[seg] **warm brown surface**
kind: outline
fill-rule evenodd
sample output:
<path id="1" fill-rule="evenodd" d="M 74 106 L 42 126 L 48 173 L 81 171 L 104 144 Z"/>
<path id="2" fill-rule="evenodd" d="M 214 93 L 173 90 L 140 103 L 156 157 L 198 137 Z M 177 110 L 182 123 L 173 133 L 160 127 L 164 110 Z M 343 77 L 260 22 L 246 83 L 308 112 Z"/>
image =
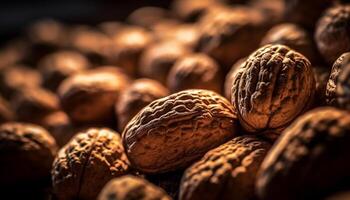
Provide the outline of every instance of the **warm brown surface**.
<path id="1" fill-rule="evenodd" d="M 219 95 L 213 92 L 205 90 L 186 90 L 152 102 L 135 116 L 128 124 L 123 133 L 123 143 L 129 158 L 134 167 L 144 172 L 151 173 L 157 173 L 175 170 L 186 166 L 190 164 L 195 160 L 199 158 L 209 150 L 225 142 L 236 134 L 236 117 L 234 113 L 233 108 L 227 100 Z"/>
<path id="2" fill-rule="evenodd" d="M 243 64 L 247 59 L 247 57 L 245 57 L 240 59 L 231 67 L 231 68 L 229 72 L 227 74 L 225 78 L 224 91 L 224 96 L 229 100 L 231 100 L 231 95 L 232 87 L 235 75 L 236 75 L 240 68 L 241 64 Z"/>

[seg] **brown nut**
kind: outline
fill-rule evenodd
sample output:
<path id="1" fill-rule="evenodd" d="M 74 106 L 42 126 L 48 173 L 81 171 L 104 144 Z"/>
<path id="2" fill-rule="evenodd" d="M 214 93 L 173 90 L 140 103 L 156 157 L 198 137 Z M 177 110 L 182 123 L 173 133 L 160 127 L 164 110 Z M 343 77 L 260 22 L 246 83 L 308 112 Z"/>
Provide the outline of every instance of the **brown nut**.
<path id="1" fill-rule="evenodd" d="M 62 108 L 74 122 L 80 123 L 105 122 L 113 121 L 114 117 L 114 105 L 121 91 L 125 89 L 128 83 L 128 77 L 121 71 L 114 67 L 103 67 L 76 74 L 63 81 L 58 90 Z"/>
<path id="2" fill-rule="evenodd" d="M 39 61 L 38 67 L 41 72 L 43 76 L 43 86 L 53 91 L 56 91 L 60 83 L 69 76 L 76 73 L 88 68 L 90 64 L 86 57 L 81 54 L 77 52 L 71 51 L 60 51 L 53 53 L 46 56 Z"/>
<path id="3" fill-rule="evenodd" d="M 11 107 L 9 102 L 0 95 L 0 124 L 5 122 L 12 121 L 15 119 L 15 114 Z"/>
<path id="4" fill-rule="evenodd" d="M 135 10 L 127 17 L 127 21 L 131 24 L 138 26 L 140 26 L 146 28 L 150 28 L 158 22 L 163 19 L 169 18 L 170 17 L 170 13 L 166 9 L 159 7 L 154 7 L 149 6 L 145 7 L 142 7 Z"/>
<path id="5" fill-rule="evenodd" d="M 116 132 L 108 129 L 94 129 L 94 128 L 78 134 L 72 138 L 72 140 L 60 150 L 53 164 L 51 175 L 52 175 L 53 188 L 56 195 L 59 200 L 79 199 L 92 200 L 96 199 L 98 194 L 106 183 L 113 178 L 127 174 L 130 168 L 129 164 L 122 145 L 120 137 Z"/>
<path id="6" fill-rule="evenodd" d="M 168 76 L 167 83 L 168 87 L 171 92 L 177 92 L 188 89 L 202 89 L 211 90 L 218 93 L 221 93 L 222 88 L 222 75 L 219 67 L 215 60 L 204 54 L 191 54 L 183 57 L 178 60 L 171 69 Z"/>
<path id="7" fill-rule="evenodd" d="M 178 42 L 174 41 L 164 41 L 159 43 L 152 45 L 146 49 L 141 58 L 139 69 L 140 73 L 142 76 L 156 80 L 162 83 L 162 84 L 166 84 L 166 80 L 169 72 L 171 68 L 178 59 L 183 56 L 189 53 L 189 50 L 182 44 Z"/>
<path id="8" fill-rule="evenodd" d="M 306 110 L 312 102 L 315 90 L 315 82 L 313 73 L 310 62 L 302 55 L 282 45 L 267 45 L 259 49 L 250 55 L 248 59 L 241 67 L 235 77 L 232 88 L 232 96 L 231 101 L 237 110 L 238 117 L 244 129 L 250 132 L 257 132 L 267 130 L 279 132 L 279 129 L 283 129 L 287 125 L 300 114 Z"/>
<path id="9" fill-rule="evenodd" d="M 241 64 L 243 64 L 247 59 L 247 57 L 246 57 L 239 59 L 231 68 L 230 70 L 227 74 L 225 79 L 224 90 L 224 95 L 230 102 L 231 100 L 231 91 L 234 79 L 235 76 L 240 68 Z"/>
<path id="10" fill-rule="evenodd" d="M 326 101 L 327 105 L 334 106 L 339 106 L 337 100 L 338 98 L 337 93 L 337 89 L 339 83 L 339 78 L 341 73 L 346 73 L 345 70 L 346 68 L 350 68 L 350 51 L 346 53 L 342 54 L 334 63 L 327 83 L 325 97 L 326 95 Z"/>
<path id="11" fill-rule="evenodd" d="M 284 0 L 250 0 L 249 2 L 248 0 L 248 5 L 253 7 L 261 11 L 266 17 L 268 19 L 271 21 L 271 24 L 277 24 L 282 22 L 285 9 L 285 4 Z"/>
<path id="12" fill-rule="evenodd" d="M 151 79 L 137 79 L 125 90 L 121 94 L 121 95 L 116 104 L 115 108 L 117 116 L 118 124 L 118 128 L 122 131 L 130 120 L 141 110 L 150 103 L 155 100 L 163 97 L 168 95 L 169 93 L 168 89 L 158 82 Z"/>
<path id="13" fill-rule="evenodd" d="M 264 37 L 261 42 L 261 46 L 269 44 L 278 44 L 285 45 L 296 51 L 300 52 L 302 54 L 307 58 L 313 63 L 317 62 L 319 59 L 317 56 L 316 48 L 313 42 L 313 38 L 309 34 L 307 31 L 295 24 L 287 23 L 277 25 L 270 29 Z"/>
<path id="14" fill-rule="evenodd" d="M 219 1 L 213 0 L 175 0 L 177 1 L 173 1 L 172 8 L 173 11 L 178 18 L 184 21 L 190 22 L 194 22 L 199 20 L 206 12 L 219 4 Z"/>
<path id="15" fill-rule="evenodd" d="M 202 159 L 187 169 L 185 172 L 181 182 L 180 193 L 180 200 L 220 199 L 225 200 L 235 199 L 240 200 L 253 199 L 255 196 L 254 188 L 255 184 L 256 174 L 262 162 L 270 147 L 270 144 L 253 136 L 241 136 L 235 138 L 224 144 L 206 153 Z"/>
<path id="16" fill-rule="evenodd" d="M 114 37 L 118 32 L 124 28 L 124 24 L 120 22 L 116 21 L 103 21 L 97 25 L 98 29 L 103 33 L 111 37 Z"/>
<path id="17" fill-rule="evenodd" d="M 133 199 L 142 200 L 171 200 L 171 198 L 160 188 L 156 186 L 144 179 L 133 176 L 128 175 L 118 178 L 116 178 L 107 183 L 103 189 L 98 197 L 98 200 L 129 200 Z"/>
<path id="18" fill-rule="evenodd" d="M 150 173 L 158 173 L 170 171 L 185 167 L 203 155 L 209 150 L 225 142 L 236 134 L 236 117 L 234 113 L 232 105 L 224 98 L 216 93 L 206 90 L 186 90 L 154 101 L 138 113 L 127 125 L 122 135 L 125 149 L 129 159 L 133 166 L 143 172 Z"/>
<path id="19" fill-rule="evenodd" d="M 333 63 L 341 54 L 350 50 L 350 24 L 348 23 L 350 20 L 350 5 L 338 5 L 327 10 L 323 16 L 319 20 L 317 24 L 315 35 L 315 40 L 317 45 L 320 52 L 328 63 Z"/>
<path id="20" fill-rule="evenodd" d="M 0 158 L 1 162 L 0 169 L 0 185 L 2 189 L 16 185 L 20 185 L 24 183 L 29 184 L 36 183 L 43 180 L 50 175 L 51 166 L 57 151 L 57 147 L 55 141 L 46 130 L 36 125 L 20 123 L 5 123 L 0 126 Z"/>
<path id="21" fill-rule="evenodd" d="M 121 67 L 129 74 L 133 76 L 138 75 L 138 67 L 140 58 L 143 51 L 152 43 L 153 37 L 151 33 L 142 28 L 138 27 L 127 27 L 119 31 L 113 38 L 113 46 L 112 48 L 109 62 L 113 64 Z"/>
<path id="22" fill-rule="evenodd" d="M 330 72 L 329 68 L 322 66 L 315 66 L 317 67 L 313 67 L 313 70 L 315 78 L 316 85 L 314 102 L 314 106 L 322 106 L 326 105 L 326 93 L 327 83 L 329 79 L 330 73 Z"/>
<path id="23" fill-rule="evenodd" d="M 349 160 L 350 150 L 350 115 L 346 112 L 333 108 L 325 107 L 319 109 L 313 110 L 297 119 L 289 128 L 285 130 L 282 136 L 270 151 L 264 161 L 259 171 L 257 178 L 257 191 L 261 199 L 275 200 L 279 199 L 319 199 L 315 197 L 328 192 L 345 180 L 347 181 L 350 175 L 349 170 L 350 164 Z"/>

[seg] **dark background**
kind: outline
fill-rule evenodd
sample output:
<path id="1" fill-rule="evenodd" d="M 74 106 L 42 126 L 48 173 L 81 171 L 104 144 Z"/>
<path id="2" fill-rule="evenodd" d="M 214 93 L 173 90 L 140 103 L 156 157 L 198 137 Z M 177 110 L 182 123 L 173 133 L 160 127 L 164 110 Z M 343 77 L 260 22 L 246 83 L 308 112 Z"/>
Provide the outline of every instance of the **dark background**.
<path id="1" fill-rule="evenodd" d="M 30 24 L 35 21 L 44 18 L 53 18 L 68 23 L 78 23 L 95 24 L 102 21 L 115 20 L 123 20 L 131 12 L 137 8 L 144 6 L 158 6 L 168 8 L 171 1 L 169 0 L 45 0 L 9 1 L 1 1 L 0 6 L 0 42 L 4 42 L 9 39 L 15 36 Z"/>

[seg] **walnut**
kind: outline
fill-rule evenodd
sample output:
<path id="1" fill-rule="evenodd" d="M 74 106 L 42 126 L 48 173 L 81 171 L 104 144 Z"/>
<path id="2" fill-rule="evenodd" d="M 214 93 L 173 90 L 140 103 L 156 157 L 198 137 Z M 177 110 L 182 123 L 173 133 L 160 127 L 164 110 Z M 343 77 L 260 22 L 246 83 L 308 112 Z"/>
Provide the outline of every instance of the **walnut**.
<path id="1" fill-rule="evenodd" d="M 350 115 L 346 112 L 333 108 L 325 107 L 311 111 L 297 119 L 289 128 L 284 131 L 281 137 L 268 154 L 264 161 L 258 173 L 256 187 L 260 198 L 269 200 L 280 199 L 317 199 L 325 193 L 329 192 L 332 188 L 343 181 L 347 181 L 350 174 L 349 172 L 350 162 L 348 162 L 350 153 L 349 143 L 350 139 Z"/>
<path id="2" fill-rule="evenodd" d="M 127 174 L 130 170 L 129 163 L 125 154 L 121 139 L 119 135 L 111 130 L 107 129 L 96 129 L 92 128 L 73 137 L 71 141 L 60 150 L 53 164 L 51 175 L 52 175 L 53 188 L 56 195 L 60 200 L 77 199 L 82 199 L 89 200 L 95 199 L 100 191 L 107 182 L 113 178 Z"/>
<path id="3" fill-rule="evenodd" d="M 350 50 L 350 24 L 348 23 L 350 20 L 350 5 L 339 5 L 329 9 L 325 12 L 324 16 L 320 18 L 317 24 L 315 35 L 315 40 L 317 45 L 320 52 L 328 63 L 333 63 L 341 54 Z"/>
<path id="4" fill-rule="evenodd" d="M 173 1 L 172 8 L 173 11 L 178 18 L 185 21 L 190 22 L 194 22 L 199 20 L 206 12 L 214 7 L 219 6 L 221 6 L 219 1 L 213 0 L 175 0 L 177 1 Z"/>
<path id="5" fill-rule="evenodd" d="M 127 125 L 122 135 L 123 139 L 123 143 L 130 161 L 134 167 L 143 172 L 150 173 L 158 173 L 170 171 L 185 167 L 203 155 L 209 150 L 225 142 L 236 134 L 236 117 L 234 113 L 232 105 L 224 98 L 214 92 L 206 90 L 186 90 L 154 101 L 138 113 Z"/>
<path id="6" fill-rule="evenodd" d="M 282 45 L 267 45 L 259 49 L 250 55 L 246 62 L 242 64 L 234 79 L 232 90 L 232 96 L 231 101 L 237 111 L 239 119 L 244 129 L 250 132 L 257 132 L 267 130 L 277 133 L 291 122 L 300 114 L 306 110 L 312 102 L 315 90 L 315 82 L 313 73 L 310 62 L 302 55 Z"/>
<path id="7" fill-rule="evenodd" d="M 329 68 L 322 66 L 317 66 L 313 68 L 313 70 L 315 78 L 316 86 L 315 93 L 315 97 L 317 97 L 318 98 L 314 98 L 314 106 L 322 106 L 326 105 L 326 93 L 327 83 L 329 79 L 330 73 L 330 72 Z"/>
<path id="8" fill-rule="evenodd" d="M 128 175 L 130 176 L 125 176 L 118 178 L 116 178 L 108 182 L 101 192 L 98 198 L 100 200 L 128 200 L 132 199 L 143 200 L 171 200 L 171 198 L 160 188 L 145 180 L 144 179 Z"/>
<path id="9" fill-rule="evenodd" d="M 185 172 L 181 182 L 180 193 L 180 200 L 221 199 L 225 200 L 232 199 L 242 200 L 251 199 L 255 196 L 254 189 L 256 174 L 270 146 L 270 144 L 253 136 L 241 136 L 235 138 L 224 144 L 206 153 L 202 159 L 187 169 Z"/>
<path id="10" fill-rule="evenodd" d="M 74 122 L 81 123 L 93 123 L 114 121 L 114 105 L 122 90 L 126 89 L 129 79 L 120 69 L 110 66 L 112 67 L 103 67 L 82 72 L 72 76 L 63 81 L 59 88 L 58 92 L 63 110 L 65 111 Z"/>
<path id="11" fill-rule="evenodd" d="M 247 57 L 245 57 L 240 59 L 239 59 L 231 68 L 229 72 L 227 74 L 225 79 L 224 88 L 224 95 L 227 99 L 231 101 L 231 92 L 232 86 L 234 79 L 235 76 L 240 68 L 241 64 L 243 64 L 247 59 Z"/>
<path id="12" fill-rule="evenodd" d="M 219 67 L 217 63 L 211 58 L 204 54 L 190 54 L 179 59 L 174 65 L 170 71 L 168 76 L 167 83 L 168 87 L 171 92 L 177 92 L 188 89 L 202 89 L 211 90 L 221 94 L 222 87 L 222 83 L 221 72 Z"/>
<path id="13" fill-rule="evenodd" d="M 153 101 L 168 95 L 169 93 L 168 89 L 158 82 L 151 79 L 137 79 L 125 90 L 122 93 L 119 99 L 116 104 L 115 110 L 116 110 L 117 117 L 119 130 L 123 130 L 129 121 L 143 108 Z"/>

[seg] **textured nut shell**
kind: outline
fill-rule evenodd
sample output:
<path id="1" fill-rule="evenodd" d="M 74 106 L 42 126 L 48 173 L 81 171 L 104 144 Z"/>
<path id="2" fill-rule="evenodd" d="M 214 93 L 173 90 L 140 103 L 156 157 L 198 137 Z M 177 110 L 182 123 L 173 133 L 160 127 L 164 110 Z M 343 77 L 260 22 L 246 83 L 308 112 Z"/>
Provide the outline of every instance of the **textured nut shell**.
<path id="1" fill-rule="evenodd" d="M 57 151 L 57 147 L 55 141 L 46 130 L 36 125 L 20 123 L 5 123 L 0 126 L 0 158 L 1 162 L 0 169 L 0 186 L 10 186 L 14 184 L 18 184 L 25 183 L 29 184 L 49 176 L 52 163 L 55 155 Z"/>
<path id="2" fill-rule="evenodd" d="M 149 182 L 144 179 L 128 175 L 130 176 L 125 176 L 118 178 L 116 178 L 107 183 L 101 192 L 98 198 L 100 200 L 130 200 L 134 199 L 141 200 L 171 200 L 171 198 L 161 189 Z"/>
<path id="3" fill-rule="evenodd" d="M 185 56 L 179 59 L 175 64 L 170 71 L 168 76 L 167 83 L 168 87 L 171 92 L 177 92 L 188 89 L 202 89 L 211 90 L 218 93 L 221 93 L 222 81 L 220 68 L 214 60 L 204 54 L 190 54 L 192 55 Z"/>
<path id="4" fill-rule="evenodd" d="M 233 66 L 232 66 L 230 70 L 227 74 L 225 79 L 224 90 L 224 95 L 227 99 L 231 101 L 231 96 L 232 86 L 234 79 L 234 78 L 236 74 L 239 70 L 242 63 L 243 64 L 247 59 L 247 57 L 239 59 Z"/>
<path id="5" fill-rule="evenodd" d="M 320 52 L 328 63 L 333 63 L 341 54 L 350 50 L 350 27 L 349 23 L 350 17 L 350 5 L 341 5 L 328 9 L 322 17 L 318 22 L 316 29 L 315 36 L 315 40 L 317 45 Z"/>
<path id="6" fill-rule="evenodd" d="M 336 95 L 337 105 L 341 108 L 348 110 L 350 110 L 350 67 L 349 63 L 345 64 L 344 62 L 345 65 L 341 71 L 340 70 L 336 89 Z"/>
<path id="7" fill-rule="evenodd" d="M 118 124 L 118 128 L 122 131 L 129 121 L 141 110 L 150 103 L 155 100 L 163 97 L 168 95 L 169 93 L 168 89 L 158 82 L 151 79 L 138 79 L 131 84 L 125 91 L 123 91 L 119 99 L 116 104 L 116 109 Z"/>
<path id="8" fill-rule="evenodd" d="M 326 67 L 322 66 L 315 66 L 317 67 L 313 67 L 314 77 L 315 75 L 316 88 L 314 102 L 314 106 L 322 106 L 326 105 L 326 91 L 327 85 L 330 75 L 330 69 Z"/>
<path id="9" fill-rule="evenodd" d="M 236 108 L 238 113 L 238 117 L 242 125 L 247 131 L 254 132 L 261 130 L 267 130 L 280 129 L 287 125 L 307 108 L 312 101 L 314 95 L 315 85 L 315 81 L 310 62 L 302 55 L 282 45 L 268 45 L 259 49 L 249 56 L 248 60 L 243 64 L 234 79 L 232 90 L 232 97 L 231 102 Z"/>
<path id="10" fill-rule="evenodd" d="M 345 179 L 347 181 L 350 175 L 349 170 L 350 165 L 349 158 L 350 147 L 349 145 L 350 133 L 350 114 L 333 108 L 328 107 L 314 110 L 302 116 L 298 119 L 287 129 L 284 132 L 280 139 L 270 151 L 264 161 L 258 174 L 257 183 L 257 190 L 261 198 L 270 200 L 279 199 L 301 199 L 308 195 L 320 195 Z"/>
<path id="11" fill-rule="evenodd" d="M 113 178 L 126 174 L 129 170 L 129 164 L 122 145 L 120 137 L 117 133 L 107 129 L 89 129 L 74 136 L 72 140 L 60 150 L 54 162 L 52 169 L 52 180 L 55 193 L 60 200 L 69 199 L 95 199 L 100 191 L 107 182 Z"/>
<path id="12" fill-rule="evenodd" d="M 199 158 L 209 150 L 223 143 L 235 135 L 236 124 L 236 118 L 231 104 L 224 98 L 213 92 L 205 90 L 188 90 L 173 94 L 164 98 L 154 101 L 137 114 L 128 124 L 123 133 L 123 143 L 129 159 L 133 166 L 141 171 L 148 173 L 157 173 L 175 170 L 186 166 L 195 160 Z"/>
<path id="13" fill-rule="evenodd" d="M 251 199 L 255 196 L 254 189 L 256 174 L 267 152 L 270 147 L 269 143 L 266 142 L 253 136 L 240 136 L 206 153 L 202 159 L 187 169 L 182 179 L 180 191 L 180 200 L 222 199 L 225 200 L 233 199 L 242 200 Z"/>

